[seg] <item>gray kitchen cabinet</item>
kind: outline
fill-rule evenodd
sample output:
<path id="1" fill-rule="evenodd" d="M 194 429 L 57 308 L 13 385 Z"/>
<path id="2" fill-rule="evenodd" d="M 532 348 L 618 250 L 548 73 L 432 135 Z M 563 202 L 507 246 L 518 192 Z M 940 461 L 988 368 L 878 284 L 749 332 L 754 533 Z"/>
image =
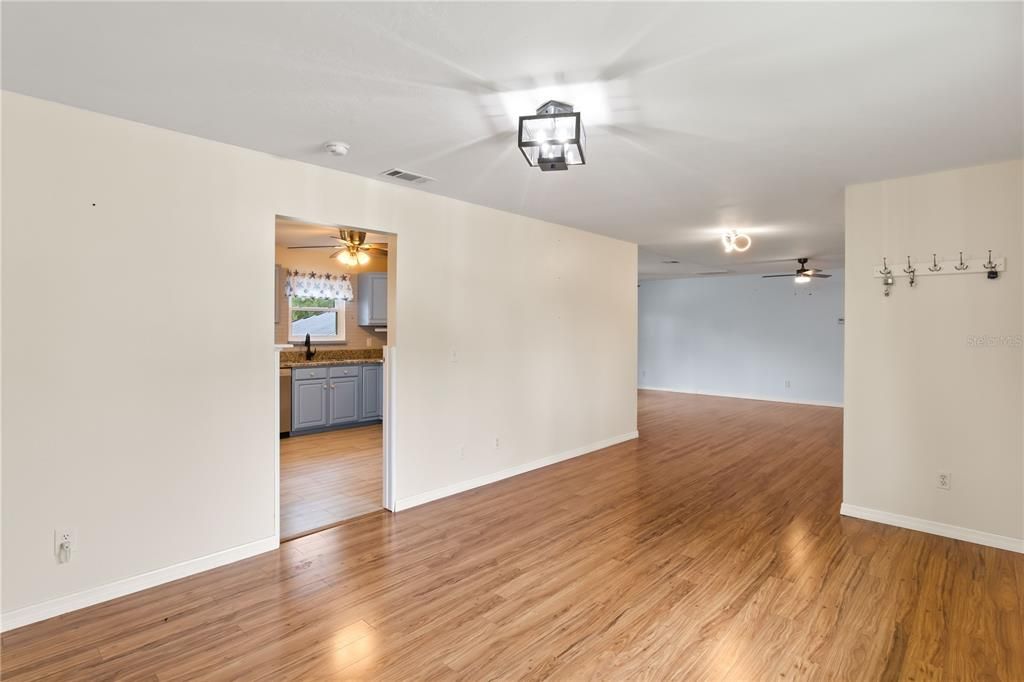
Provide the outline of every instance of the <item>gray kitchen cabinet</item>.
<path id="1" fill-rule="evenodd" d="M 363 365 L 361 369 L 361 395 L 359 419 L 363 421 L 380 419 L 382 416 L 383 366 L 379 364 Z"/>
<path id="2" fill-rule="evenodd" d="M 328 384 L 326 380 L 316 379 L 310 380 L 293 381 L 292 410 L 292 430 L 298 430 L 322 427 L 327 426 L 328 416 Z"/>
<path id="3" fill-rule="evenodd" d="M 359 326 L 387 326 L 387 272 L 365 272 L 357 275 L 358 322 Z"/>
<path id="4" fill-rule="evenodd" d="M 329 424 L 333 425 L 349 423 L 357 421 L 359 417 L 358 411 L 359 385 L 359 377 L 344 377 L 330 379 L 329 404 Z"/>
<path id="5" fill-rule="evenodd" d="M 291 431 L 296 434 L 308 431 L 317 431 L 354 424 L 381 421 L 383 414 L 383 365 L 379 363 L 368 363 L 363 365 L 353 364 L 307 367 L 297 366 L 292 369 L 292 418 Z"/>

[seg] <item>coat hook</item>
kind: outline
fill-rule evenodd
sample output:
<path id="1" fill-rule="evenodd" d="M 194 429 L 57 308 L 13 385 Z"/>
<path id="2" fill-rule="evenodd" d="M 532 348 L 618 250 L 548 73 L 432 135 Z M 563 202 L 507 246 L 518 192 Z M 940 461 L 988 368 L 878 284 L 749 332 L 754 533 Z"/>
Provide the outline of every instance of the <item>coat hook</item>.
<path id="1" fill-rule="evenodd" d="M 907 267 L 903 268 L 904 272 L 909 275 L 909 286 L 911 287 L 915 286 L 916 280 L 916 268 L 912 265 L 910 255 L 907 258 Z"/>
<path id="2" fill-rule="evenodd" d="M 993 280 L 998 278 L 999 274 L 997 270 L 997 264 L 992 261 L 991 250 L 989 250 L 988 262 L 983 264 L 983 266 L 987 271 L 987 278 Z"/>
<path id="3" fill-rule="evenodd" d="M 960 271 L 964 271 L 968 269 L 968 264 L 964 262 L 963 256 L 963 252 L 961 250 L 960 255 L 960 260 L 959 264 L 954 266 L 954 269 Z"/>
<path id="4" fill-rule="evenodd" d="M 889 297 L 891 293 L 891 288 L 894 283 L 894 279 L 892 272 L 887 263 L 887 259 L 883 256 L 883 267 L 878 273 L 882 275 L 883 281 L 883 292 L 885 297 Z"/>
<path id="5" fill-rule="evenodd" d="M 942 266 L 937 263 L 936 253 L 933 253 L 933 265 L 928 267 L 929 271 L 934 272 L 938 272 L 942 270 Z"/>

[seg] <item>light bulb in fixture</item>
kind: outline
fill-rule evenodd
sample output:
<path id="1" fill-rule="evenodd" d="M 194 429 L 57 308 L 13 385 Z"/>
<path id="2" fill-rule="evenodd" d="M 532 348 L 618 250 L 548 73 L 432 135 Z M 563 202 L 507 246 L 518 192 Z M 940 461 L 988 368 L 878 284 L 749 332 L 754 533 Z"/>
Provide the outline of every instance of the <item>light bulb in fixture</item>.
<path id="1" fill-rule="evenodd" d="M 731 233 L 724 233 L 722 237 L 723 246 L 726 253 L 731 253 L 734 249 Z"/>
<path id="2" fill-rule="evenodd" d="M 795 283 L 807 283 L 811 281 L 811 278 L 806 275 L 803 274 L 795 276 L 794 280 Z"/>
<path id="3" fill-rule="evenodd" d="M 519 116 L 518 146 L 530 166 L 539 168 L 543 171 L 556 171 L 567 170 L 569 165 L 585 165 L 585 134 L 580 113 L 575 111 L 571 105 L 552 100 L 546 102 L 537 109 L 536 116 Z"/>
<path id="4" fill-rule="evenodd" d="M 364 265 L 369 262 L 370 258 L 368 254 L 364 251 L 360 251 L 356 254 L 356 258 L 358 265 Z"/>
<path id="5" fill-rule="evenodd" d="M 348 250 L 344 250 L 337 254 L 336 258 L 340 262 L 345 265 L 350 266 L 355 266 L 357 263 L 356 257 Z"/>

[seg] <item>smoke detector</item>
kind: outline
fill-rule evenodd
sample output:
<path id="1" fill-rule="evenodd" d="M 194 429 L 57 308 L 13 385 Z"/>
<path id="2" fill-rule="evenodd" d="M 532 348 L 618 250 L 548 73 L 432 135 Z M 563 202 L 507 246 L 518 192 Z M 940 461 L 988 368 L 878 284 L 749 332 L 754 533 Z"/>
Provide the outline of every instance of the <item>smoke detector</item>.
<path id="1" fill-rule="evenodd" d="M 348 152 L 350 148 L 350 145 L 344 142 L 338 141 L 330 141 L 323 144 L 323 149 L 330 154 L 337 156 L 345 156 Z"/>

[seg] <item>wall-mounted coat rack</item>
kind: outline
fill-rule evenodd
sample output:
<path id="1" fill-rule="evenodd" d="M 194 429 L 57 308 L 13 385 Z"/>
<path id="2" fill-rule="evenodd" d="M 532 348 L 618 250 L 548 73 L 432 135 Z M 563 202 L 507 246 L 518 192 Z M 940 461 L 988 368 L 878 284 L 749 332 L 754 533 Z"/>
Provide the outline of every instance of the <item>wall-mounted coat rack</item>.
<path id="1" fill-rule="evenodd" d="M 933 276 L 958 275 L 970 275 L 974 274 L 987 275 L 993 279 L 995 278 L 987 273 L 994 272 L 1000 273 L 1006 270 L 1006 257 L 999 257 L 993 258 L 990 251 L 987 258 L 965 258 L 961 251 L 956 259 L 938 259 L 935 253 L 928 260 L 915 260 L 906 256 L 906 266 L 893 266 L 887 258 L 873 267 L 873 278 L 910 278 L 915 282 L 920 278 Z"/>

